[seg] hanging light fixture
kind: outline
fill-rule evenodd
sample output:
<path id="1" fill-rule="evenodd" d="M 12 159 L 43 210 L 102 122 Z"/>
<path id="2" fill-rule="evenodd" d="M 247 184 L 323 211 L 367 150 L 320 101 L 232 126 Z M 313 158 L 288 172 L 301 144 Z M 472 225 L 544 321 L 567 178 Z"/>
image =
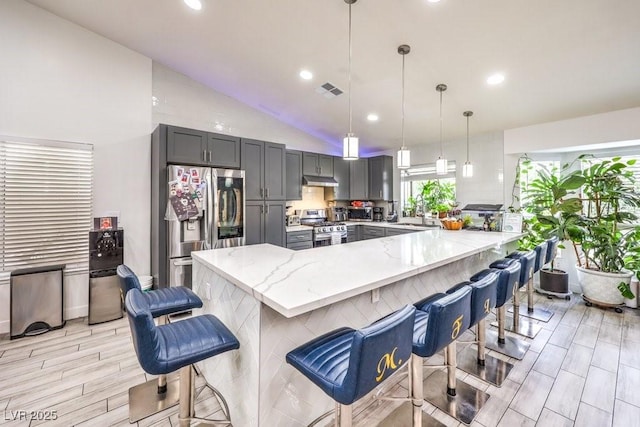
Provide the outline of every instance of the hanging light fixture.
<path id="1" fill-rule="evenodd" d="M 401 129 L 401 134 L 402 144 L 400 149 L 397 153 L 397 165 L 398 169 L 406 169 L 410 167 L 410 152 L 405 146 L 404 130 L 405 112 L 405 57 L 410 51 L 410 45 L 400 45 L 397 50 L 400 55 L 402 55 L 402 106 Z"/>
<path id="2" fill-rule="evenodd" d="M 447 84 L 437 84 L 436 89 L 440 94 L 440 155 L 436 162 L 436 175 L 446 175 L 448 171 L 448 164 L 447 160 L 444 156 L 443 151 L 443 133 L 442 129 L 443 125 L 442 112 L 442 93 L 447 90 Z"/>
<path id="3" fill-rule="evenodd" d="M 467 131 L 466 135 L 467 137 L 466 142 L 467 154 L 465 163 L 464 163 L 462 172 L 464 178 L 469 178 L 473 176 L 473 166 L 469 159 L 469 119 L 473 114 L 472 110 L 463 112 L 463 116 L 466 117 L 467 123 Z"/>
<path id="4" fill-rule="evenodd" d="M 347 160 L 353 160 L 358 159 L 358 138 L 352 131 L 352 118 L 351 95 L 351 67 L 352 53 L 351 30 L 351 6 L 358 0 L 344 0 L 349 6 L 349 24 L 348 28 L 349 34 L 349 54 L 348 87 L 349 111 L 349 131 L 343 139 L 343 158 Z"/>

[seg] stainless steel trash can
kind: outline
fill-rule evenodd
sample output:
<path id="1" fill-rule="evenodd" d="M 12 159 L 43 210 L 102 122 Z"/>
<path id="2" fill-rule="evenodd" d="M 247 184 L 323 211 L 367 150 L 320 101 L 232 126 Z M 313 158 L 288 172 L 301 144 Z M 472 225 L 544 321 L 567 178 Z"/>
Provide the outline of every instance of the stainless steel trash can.
<path id="1" fill-rule="evenodd" d="M 11 273 L 10 278 L 10 339 L 43 333 L 53 329 L 63 328 L 65 322 L 63 316 L 64 286 L 64 265 L 51 266 L 16 270 Z"/>
<path id="2" fill-rule="evenodd" d="M 122 318 L 123 317 L 121 289 L 119 277 L 118 277 L 115 269 L 89 271 L 89 312 L 88 321 L 89 325 L 100 323 Z"/>

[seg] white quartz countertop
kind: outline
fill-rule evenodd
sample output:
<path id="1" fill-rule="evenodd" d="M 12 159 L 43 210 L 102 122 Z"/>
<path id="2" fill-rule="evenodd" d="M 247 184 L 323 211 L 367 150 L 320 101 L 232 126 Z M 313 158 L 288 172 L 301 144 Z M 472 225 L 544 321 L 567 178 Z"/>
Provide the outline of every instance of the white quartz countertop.
<path id="1" fill-rule="evenodd" d="M 286 232 L 306 231 L 311 231 L 313 230 L 313 226 L 299 225 L 297 226 L 287 226 L 286 228 Z"/>
<path id="2" fill-rule="evenodd" d="M 286 317 L 293 317 L 310 311 L 418 274 L 519 239 L 520 235 L 512 233 L 468 231 L 451 231 L 436 229 L 428 229 L 414 233 L 296 251 L 268 244 L 256 245 L 192 252 L 194 259 Z"/>

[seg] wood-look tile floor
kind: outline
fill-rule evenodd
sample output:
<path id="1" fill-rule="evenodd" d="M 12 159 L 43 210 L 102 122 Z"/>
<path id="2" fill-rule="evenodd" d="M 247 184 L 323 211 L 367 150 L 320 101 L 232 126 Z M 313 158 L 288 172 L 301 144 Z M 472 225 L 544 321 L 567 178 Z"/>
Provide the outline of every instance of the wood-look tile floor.
<path id="1" fill-rule="evenodd" d="M 515 367 L 501 388 L 490 386 L 460 371 L 456 374 L 459 379 L 485 391 L 491 396 L 472 424 L 477 427 L 548 426 L 604 427 L 609 426 L 640 427 L 640 311 L 626 308 L 622 314 L 585 305 L 577 295 L 568 301 L 536 295 L 537 305 L 555 313 L 548 323 L 536 322 L 543 327 L 535 339 L 527 339 L 532 345 L 522 361 L 509 359 L 497 353 L 490 354 L 513 363 Z M 68 321 L 64 328 L 33 337 L 11 340 L 6 335 L 0 339 L 0 424 L 12 426 L 69 426 L 73 425 L 88 426 L 128 425 L 128 388 L 153 378 L 139 367 L 133 348 L 127 319 L 87 327 L 86 318 Z M 398 402 L 363 400 L 354 410 L 356 425 L 371 426 L 397 406 Z M 141 426 L 177 426 L 177 406 L 136 423 Z M 198 397 L 196 411 L 201 415 L 218 415 L 219 406 L 210 393 L 206 390 Z M 14 420 L 19 411 L 56 411 L 56 421 Z M 464 426 L 429 404 L 425 404 L 425 411 L 448 426 Z M 405 385 L 402 381 L 395 389 L 396 395 L 403 395 Z M 433 359 L 436 363 L 443 358 L 437 354 Z"/>

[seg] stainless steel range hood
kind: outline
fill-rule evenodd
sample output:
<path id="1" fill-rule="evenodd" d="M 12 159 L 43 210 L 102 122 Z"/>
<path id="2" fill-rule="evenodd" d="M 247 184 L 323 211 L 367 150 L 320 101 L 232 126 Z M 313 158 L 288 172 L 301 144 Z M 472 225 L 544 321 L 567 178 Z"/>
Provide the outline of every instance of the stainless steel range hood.
<path id="1" fill-rule="evenodd" d="M 338 187 L 338 182 L 334 178 L 330 177 L 313 176 L 307 175 L 303 175 L 303 185 L 309 186 L 324 187 Z"/>

